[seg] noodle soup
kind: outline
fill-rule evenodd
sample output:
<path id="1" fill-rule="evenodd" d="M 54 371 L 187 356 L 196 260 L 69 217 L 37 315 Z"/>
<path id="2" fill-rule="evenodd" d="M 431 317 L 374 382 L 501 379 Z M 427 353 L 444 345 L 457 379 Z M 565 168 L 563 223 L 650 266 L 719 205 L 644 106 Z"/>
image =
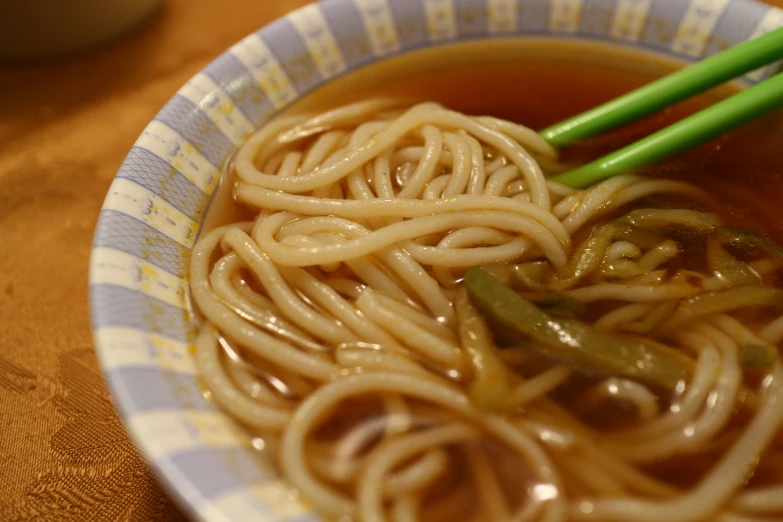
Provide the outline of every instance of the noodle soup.
<path id="1" fill-rule="evenodd" d="M 754 124 L 663 165 L 577 191 L 547 181 L 547 176 L 625 145 L 710 103 L 721 91 L 684 103 L 635 125 L 557 153 L 532 132 L 643 84 L 672 65 L 631 54 L 621 58 L 637 68 L 622 70 L 606 65 L 614 51 L 596 47 L 587 62 L 574 59 L 581 48 L 529 42 L 524 49 L 466 45 L 407 56 L 347 77 L 319 91 L 251 137 L 233 161 L 193 255 L 191 282 L 194 300 L 204 316 L 196 357 L 201 378 L 216 403 L 260 439 L 293 489 L 326 519 L 363 521 L 518 520 L 776 520 L 783 516 L 783 388 L 778 346 L 783 338 L 783 292 L 779 288 L 783 233 L 776 206 L 783 196 L 783 139 L 771 121 Z M 439 69 L 422 75 L 417 68 L 436 59 Z"/>

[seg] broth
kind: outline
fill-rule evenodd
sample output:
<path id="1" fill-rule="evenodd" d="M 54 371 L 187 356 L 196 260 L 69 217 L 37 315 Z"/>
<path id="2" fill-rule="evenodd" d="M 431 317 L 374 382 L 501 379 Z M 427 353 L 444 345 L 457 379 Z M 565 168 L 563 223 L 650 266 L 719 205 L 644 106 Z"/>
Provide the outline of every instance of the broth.
<path id="1" fill-rule="evenodd" d="M 561 51 L 566 57 L 544 55 L 543 59 L 533 59 L 525 52 L 520 60 L 500 59 L 484 63 L 473 63 L 470 52 L 464 63 L 432 71 L 412 73 L 394 65 L 379 74 L 381 79 L 400 74 L 385 86 L 378 86 L 381 80 L 360 80 L 358 88 L 350 90 L 350 95 L 340 94 L 357 74 L 340 79 L 336 87 L 322 88 L 307 96 L 285 112 L 291 113 L 320 111 L 357 99 L 375 96 L 395 96 L 434 101 L 464 113 L 496 116 L 536 129 L 541 129 L 604 103 L 654 80 L 659 74 L 607 65 L 604 58 L 591 63 L 576 61 L 571 52 Z M 783 200 L 783 135 L 775 129 L 771 118 L 748 125 L 699 148 L 644 171 L 644 175 L 692 182 L 703 188 L 725 205 L 726 217 L 735 225 L 762 231 L 779 242 L 783 242 L 783 217 L 776 205 Z M 640 121 L 562 151 L 565 162 L 583 163 L 618 149 L 706 107 L 735 90 L 729 88 L 694 97 Z M 221 185 L 208 214 L 205 229 L 232 222 L 252 218 L 255 213 L 230 202 L 231 179 Z M 672 70 L 672 63 L 635 55 L 643 66 L 660 74 Z M 360 74 L 371 76 L 376 66 L 370 66 Z M 496 79 L 488 84 L 487 77 Z"/>
<path id="2" fill-rule="evenodd" d="M 657 74 L 672 68 L 671 64 L 640 55 L 637 62 L 627 60 L 634 53 L 622 55 L 635 69 L 622 70 L 597 59 L 588 64 L 573 58 L 578 46 L 557 47 L 557 51 L 536 59 L 537 46 L 517 59 L 502 54 L 487 62 L 476 61 L 476 54 L 466 53 L 466 57 L 444 59 L 441 68 L 424 74 L 401 59 L 374 76 L 374 66 L 339 80 L 332 86 L 318 90 L 290 109 L 289 113 L 324 111 L 349 101 L 376 96 L 408 97 L 435 102 L 468 114 L 490 115 L 539 129 L 596 106 L 653 80 Z M 702 147 L 642 172 L 651 178 L 674 179 L 696 184 L 719 201 L 725 225 L 754 230 L 783 245 L 783 220 L 777 208 L 783 198 L 783 136 L 774 130 L 775 120 L 771 118 L 747 126 Z M 562 151 L 561 159 L 567 163 L 583 163 L 615 150 L 709 105 L 732 90 L 726 87 L 682 103 L 632 125 Z M 369 446 L 381 439 L 377 426 L 386 427 L 384 406 L 376 396 L 341 405 L 332 418 L 312 433 L 316 449 L 309 448 L 308 458 L 318 463 L 323 447 L 350 436 L 351 429 L 374 424 L 364 445 Z M 520 458 L 491 441 L 477 442 L 502 482 L 499 487 L 512 509 L 521 509 L 528 499 L 540 494 L 545 502 L 555 495 L 548 484 L 536 482 Z M 687 457 L 676 455 L 637 465 L 638 469 L 674 488 L 691 488 L 707 474 L 715 461 L 725 450 L 725 440 L 714 440 L 711 447 Z M 446 444 L 442 449 L 457 463 L 455 475 L 434 482 L 427 496 L 430 511 L 423 520 L 435 520 L 438 508 L 444 510 L 444 519 L 465 515 L 460 509 L 473 509 L 479 499 L 473 491 L 446 502 L 437 502 L 454 494 L 453 481 L 466 481 L 472 445 L 465 450 L 467 457 L 456 449 L 457 444 Z M 230 199 L 233 182 L 228 171 L 209 211 L 204 229 L 208 231 L 223 224 L 252 220 L 258 212 Z M 557 416 L 557 408 L 567 408 L 599 381 L 595 377 L 575 376 L 545 399 L 561 406 L 546 405 L 553 424 L 567 431 L 567 422 Z M 595 413 L 591 418 L 575 417 L 597 433 L 630 427 L 616 421 L 622 414 L 619 409 Z M 574 469 L 563 472 L 564 490 L 572 497 L 590 496 L 600 490 L 594 489 Z M 444 417 L 422 401 L 412 400 L 409 411 L 413 424 L 427 425 Z M 780 485 L 781 473 L 773 464 L 761 464 L 752 486 Z M 695 256 L 705 254 L 704 238 L 691 240 L 686 236 L 676 236 L 679 246 Z M 725 431 L 730 434 L 747 426 L 750 415 L 739 410 Z M 614 301 L 592 305 L 589 323 L 618 306 Z M 325 268 L 312 270 L 325 278 L 351 277 L 344 267 L 331 272 Z M 656 399 L 663 412 L 672 404 L 672 397 L 662 392 Z M 262 284 L 248 275 L 245 282 L 255 293 L 263 293 Z M 532 376 L 540 372 L 538 362 L 527 360 L 525 368 Z M 612 219 L 640 205 L 637 201 L 616 210 Z M 353 482 L 334 486 L 345 495 L 352 494 Z M 575 246 L 592 231 L 581 230 L 572 236 Z M 415 62 L 433 58 L 438 53 L 431 51 L 411 60 Z M 297 296 L 317 310 L 324 312 L 301 292 Z M 329 475 L 328 465 L 319 464 L 316 474 Z M 679 207 L 698 208 L 692 201 L 677 201 Z M 588 456 L 576 454 L 577 462 L 590 463 Z M 554 462 L 560 466 L 569 457 L 560 455 Z M 611 50 L 603 49 L 603 57 L 616 56 Z M 707 270 L 703 263 L 688 269 Z M 773 453 L 780 455 L 780 439 Z M 745 382 L 755 382 L 752 374 Z M 277 434 L 271 440 L 278 445 Z"/>
<path id="3" fill-rule="evenodd" d="M 368 94 L 410 97 L 439 102 L 450 108 L 469 114 L 489 115 L 520 123 L 534 129 L 541 129 L 604 103 L 654 80 L 655 75 L 598 64 L 587 64 L 572 60 L 544 61 L 527 59 L 517 62 L 478 64 L 424 74 L 398 81 Z M 779 242 L 783 241 L 783 216 L 776 207 L 783 199 L 783 136 L 771 128 L 768 122 L 755 122 L 690 152 L 648 169 L 643 174 L 657 177 L 683 180 L 699 185 L 725 205 L 726 215 L 734 224 L 764 231 Z M 708 93 L 683 102 L 641 121 L 564 150 L 562 154 L 566 162 L 585 163 L 640 139 L 710 105 L 718 99 L 716 93 Z M 487 86 L 487 78 L 498 78 Z"/>

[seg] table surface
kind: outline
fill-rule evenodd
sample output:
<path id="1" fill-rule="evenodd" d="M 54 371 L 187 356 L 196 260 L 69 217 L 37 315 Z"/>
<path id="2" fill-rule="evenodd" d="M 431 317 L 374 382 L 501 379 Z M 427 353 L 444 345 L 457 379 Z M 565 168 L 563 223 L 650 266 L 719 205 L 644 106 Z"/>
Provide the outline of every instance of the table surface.
<path id="1" fill-rule="evenodd" d="M 269 21 L 306 2 L 302 0 L 165 0 L 161 11 L 136 31 L 108 46 L 65 59 L 32 65 L 0 68 L 0 229 L 3 233 L 0 260 L 0 520 L 185 520 L 181 513 L 164 492 L 127 437 L 98 370 L 89 327 L 87 288 L 87 267 L 92 236 L 101 203 L 118 166 L 145 125 L 183 83 L 234 42 Z M 783 8 L 783 0 L 769 1 Z"/>

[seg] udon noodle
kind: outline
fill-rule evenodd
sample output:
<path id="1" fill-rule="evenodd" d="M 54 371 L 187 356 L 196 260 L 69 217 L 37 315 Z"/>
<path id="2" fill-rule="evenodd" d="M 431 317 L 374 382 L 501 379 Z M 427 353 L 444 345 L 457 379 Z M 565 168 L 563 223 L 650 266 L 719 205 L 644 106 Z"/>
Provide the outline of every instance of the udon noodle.
<path id="1" fill-rule="evenodd" d="M 732 255 L 731 240 L 715 240 L 715 215 L 695 211 L 714 209 L 714 201 L 697 187 L 678 181 L 624 175 L 579 192 L 547 180 L 547 175 L 564 168 L 554 150 L 529 128 L 496 118 L 464 115 L 433 103 L 410 104 L 396 99 L 370 99 L 319 114 L 283 117 L 263 127 L 241 148 L 232 165 L 235 199 L 258 212 L 253 220 L 221 226 L 205 233 L 195 246 L 191 268 L 192 295 L 205 320 L 196 344 L 199 375 L 216 403 L 263 441 L 291 487 L 326 519 L 370 522 L 626 520 L 645 521 L 758 521 L 783 516 L 783 442 L 779 434 L 783 410 L 783 372 L 777 360 L 777 346 L 783 337 L 783 318 L 769 312 L 779 263 L 770 245 L 752 237 L 754 256 Z M 643 336 L 675 349 L 689 367 L 688 376 L 670 389 L 620 373 L 586 373 L 563 358 L 547 356 L 527 342 L 502 341 L 467 293 L 461 279 L 470 267 L 481 267 L 554 316 L 565 311 L 603 335 Z M 606 223 L 633 223 L 630 233 L 607 233 Z M 771 299 L 753 302 L 758 288 L 770 290 Z"/>

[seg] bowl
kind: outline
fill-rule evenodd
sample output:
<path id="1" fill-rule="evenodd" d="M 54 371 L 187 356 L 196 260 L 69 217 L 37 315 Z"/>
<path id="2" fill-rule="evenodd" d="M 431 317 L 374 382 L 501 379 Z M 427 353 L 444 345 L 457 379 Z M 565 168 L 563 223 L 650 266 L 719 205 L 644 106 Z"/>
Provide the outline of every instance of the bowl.
<path id="1" fill-rule="evenodd" d="M 192 247 L 221 178 L 222 167 L 251 132 L 307 94 L 324 85 L 335 86 L 350 73 L 361 74 L 369 65 L 430 51 L 455 58 L 461 45 L 486 43 L 498 52 L 515 42 L 566 41 L 599 49 L 635 50 L 685 64 L 783 25 L 783 11 L 749 0 L 343 0 L 327 0 L 293 12 L 243 39 L 200 72 L 175 94 L 142 133 L 121 166 L 103 205 L 94 239 L 90 270 L 90 296 L 93 333 L 103 372 L 129 432 L 153 469 L 194 518 L 209 521 L 261 520 L 270 522 L 319 520 L 287 487 L 259 454 L 260 440 L 253 440 L 202 395 L 191 353 L 198 322 L 188 295 L 188 263 Z M 750 73 L 739 81 L 747 85 L 761 81 L 776 70 L 774 65 Z"/>
<path id="2" fill-rule="evenodd" d="M 26 60 L 57 56 L 93 46 L 130 30 L 152 15 L 160 6 L 160 0 L 71 0 L 64 2 L 45 0 L 26 0 L 6 7 L 0 20 L 0 60 Z"/>

